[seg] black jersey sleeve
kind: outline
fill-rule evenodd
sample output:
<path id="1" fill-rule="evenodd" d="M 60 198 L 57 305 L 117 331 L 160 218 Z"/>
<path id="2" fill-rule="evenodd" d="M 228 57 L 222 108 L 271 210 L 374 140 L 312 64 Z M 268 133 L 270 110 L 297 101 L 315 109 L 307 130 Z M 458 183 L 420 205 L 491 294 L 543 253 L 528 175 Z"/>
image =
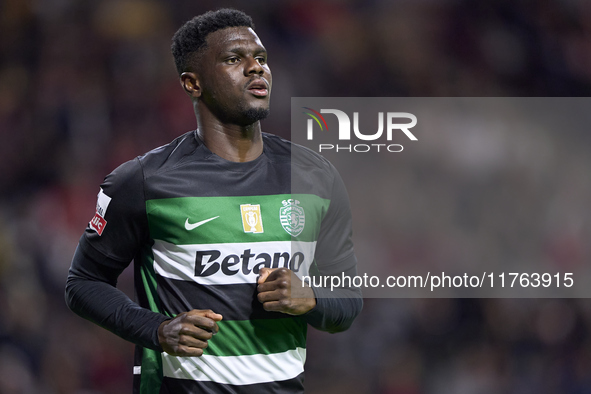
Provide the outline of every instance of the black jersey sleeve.
<path id="1" fill-rule="evenodd" d="M 352 217 L 348 195 L 345 185 L 337 171 L 332 165 L 330 165 L 333 175 L 332 187 L 329 207 L 322 221 L 319 233 L 315 255 L 315 260 L 320 272 L 326 271 L 333 272 L 340 269 L 342 271 L 348 270 L 356 265 L 356 259 L 354 253 L 352 238 Z"/>
<path id="2" fill-rule="evenodd" d="M 99 193 L 96 212 L 81 238 L 70 268 L 66 286 L 66 301 L 70 309 L 79 315 L 109 330 L 123 338 L 141 346 L 161 350 L 158 340 L 157 331 L 159 324 L 169 318 L 141 307 L 115 287 L 119 276 L 137 253 L 142 244 L 147 241 L 147 222 L 143 186 L 143 174 L 139 160 L 135 159 L 122 165 L 106 177 Z"/>
<path id="3" fill-rule="evenodd" d="M 121 165 L 105 178 L 101 186 L 97 201 L 96 214 L 89 223 L 83 235 L 84 243 L 83 248 L 91 247 L 108 258 L 118 261 L 124 262 L 125 266 L 133 259 L 141 245 L 148 237 L 146 209 L 145 205 L 143 172 L 139 159 L 137 158 Z"/>
<path id="4" fill-rule="evenodd" d="M 325 216 L 322 221 L 315 256 L 315 260 L 320 276 L 339 276 L 343 275 L 353 278 L 357 273 L 357 262 L 353 247 L 352 236 L 352 218 L 349 200 L 345 185 L 336 169 L 330 165 L 333 175 L 331 198 L 329 207 Z M 312 286 L 317 302 L 317 306 L 305 315 L 307 322 L 314 327 L 324 331 L 337 332 L 347 330 L 362 309 L 363 302 L 360 288 L 352 287 L 341 287 L 333 289 Z"/>

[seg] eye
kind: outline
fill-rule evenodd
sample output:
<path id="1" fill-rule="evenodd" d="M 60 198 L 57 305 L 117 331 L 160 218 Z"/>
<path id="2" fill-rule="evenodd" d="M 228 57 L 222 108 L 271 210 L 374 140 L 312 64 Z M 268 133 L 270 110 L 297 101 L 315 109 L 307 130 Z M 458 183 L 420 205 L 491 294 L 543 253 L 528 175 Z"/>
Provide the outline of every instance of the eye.
<path id="1" fill-rule="evenodd" d="M 256 57 L 256 59 L 260 65 L 265 65 L 267 61 L 265 57 Z"/>
<path id="2" fill-rule="evenodd" d="M 228 58 L 226 61 L 227 64 L 236 64 L 239 60 L 239 58 L 237 57 L 230 57 L 232 58 Z"/>

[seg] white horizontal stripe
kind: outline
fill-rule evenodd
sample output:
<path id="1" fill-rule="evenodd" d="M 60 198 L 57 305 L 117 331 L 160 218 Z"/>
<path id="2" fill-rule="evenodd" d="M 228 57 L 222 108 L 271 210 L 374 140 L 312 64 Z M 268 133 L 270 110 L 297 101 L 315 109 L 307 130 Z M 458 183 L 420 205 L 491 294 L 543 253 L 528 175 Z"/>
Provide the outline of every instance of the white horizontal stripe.
<path id="1" fill-rule="evenodd" d="M 175 357 L 162 352 L 163 368 L 163 376 L 171 378 L 186 379 L 200 381 L 212 381 L 217 383 L 239 385 L 261 383 L 291 379 L 303 372 L 306 354 L 306 350 L 302 348 L 296 348 L 286 352 L 267 355 L 227 356 L 216 356 L 206 355 L 199 357 Z"/>
<path id="2" fill-rule="evenodd" d="M 279 241 L 248 243 L 199 244 L 191 245 L 177 245 L 160 240 L 156 240 L 153 246 L 155 272 L 161 276 L 173 279 L 191 281 L 207 285 L 255 283 L 259 274 L 252 272 L 252 268 L 265 261 L 265 257 L 272 263 L 275 258 L 281 267 L 287 264 L 300 278 L 308 273 L 315 252 L 316 242 L 301 242 Z M 285 258 L 279 256 L 285 252 L 289 254 L 290 262 L 285 262 Z M 199 273 L 208 275 L 196 275 L 196 266 L 199 262 Z M 219 257 L 212 259 L 216 253 L 220 252 Z M 199 253 L 200 258 L 196 259 Z M 228 274 L 224 273 L 224 269 Z"/>
<path id="3" fill-rule="evenodd" d="M 140 375 L 141 373 L 141 366 L 134 366 L 133 369 L 133 374 L 136 375 Z"/>

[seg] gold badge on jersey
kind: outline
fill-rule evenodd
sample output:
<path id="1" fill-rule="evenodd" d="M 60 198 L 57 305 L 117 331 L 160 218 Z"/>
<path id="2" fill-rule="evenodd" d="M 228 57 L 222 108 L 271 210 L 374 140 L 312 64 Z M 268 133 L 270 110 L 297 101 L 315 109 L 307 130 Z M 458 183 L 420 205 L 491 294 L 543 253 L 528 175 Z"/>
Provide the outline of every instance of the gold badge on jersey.
<path id="1" fill-rule="evenodd" d="M 263 233 L 263 229 L 261 212 L 260 205 L 242 204 L 244 205 L 240 205 L 241 211 L 243 228 L 245 233 Z"/>

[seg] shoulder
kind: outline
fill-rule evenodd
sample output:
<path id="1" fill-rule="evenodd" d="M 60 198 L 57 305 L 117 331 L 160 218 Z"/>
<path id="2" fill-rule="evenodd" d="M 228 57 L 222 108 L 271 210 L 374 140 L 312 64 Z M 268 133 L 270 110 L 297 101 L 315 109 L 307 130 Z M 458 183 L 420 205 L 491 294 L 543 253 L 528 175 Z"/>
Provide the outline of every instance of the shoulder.
<path id="1" fill-rule="evenodd" d="M 333 194 L 335 182 L 339 181 L 340 177 L 335 167 L 324 157 L 308 148 L 286 140 L 277 136 L 268 134 L 264 134 L 265 151 L 275 166 L 282 167 L 287 169 L 292 193 L 303 194 L 312 194 L 325 199 L 330 199 Z"/>
<path id="2" fill-rule="evenodd" d="M 122 164 L 105 177 L 103 188 L 107 187 L 112 190 L 116 190 L 121 188 L 129 189 L 131 187 L 140 185 L 144 180 L 155 173 L 159 172 L 178 165 L 183 162 L 183 158 L 195 151 L 197 144 L 192 131 L 178 137 L 170 143 L 154 149 L 140 156 L 138 156 Z"/>
<path id="3" fill-rule="evenodd" d="M 178 137 L 169 143 L 154 149 L 136 158 L 142 168 L 145 178 L 157 173 L 163 172 L 181 165 L 194 154 L 199 144 L 195 136 L 195 131 L 190 131 Z"/>
<path id="4" fill-rule="evenodd" d="M 285 161 L 303 170 L 322 170 L 328 173 L 332 173 L 336 171 L 333 165 L 324 157 L 310 149 L 282 138 L 273 134 L 263 133 L 264 143 L 268 149 L 269 154 L 274 161 Z"/>

